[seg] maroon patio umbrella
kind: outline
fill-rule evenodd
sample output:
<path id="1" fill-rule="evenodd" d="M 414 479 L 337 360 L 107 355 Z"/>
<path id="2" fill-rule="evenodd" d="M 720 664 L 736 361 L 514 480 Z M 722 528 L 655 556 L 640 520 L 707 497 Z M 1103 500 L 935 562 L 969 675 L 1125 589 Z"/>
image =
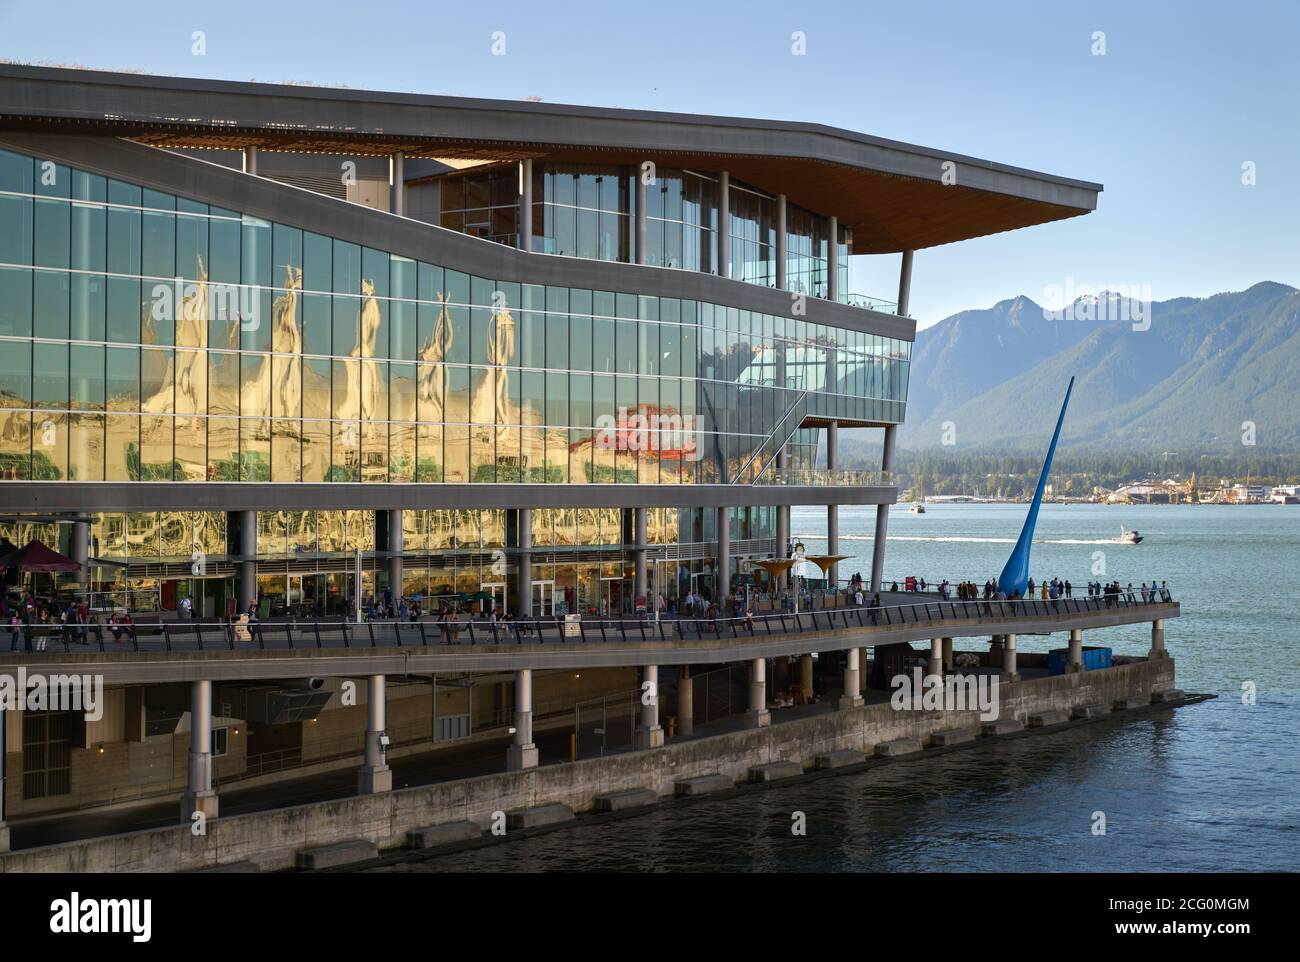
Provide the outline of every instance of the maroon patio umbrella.
<path id="1" fill-rule="evenodd" d="M 81 567 L 79 563 L 64 555 L 49 548 L 37 540 L 32 540 L 27 545 L 0 558 L 0 569 L 48 573 L 58 572 L 65 573 L 79 571 Z"/>

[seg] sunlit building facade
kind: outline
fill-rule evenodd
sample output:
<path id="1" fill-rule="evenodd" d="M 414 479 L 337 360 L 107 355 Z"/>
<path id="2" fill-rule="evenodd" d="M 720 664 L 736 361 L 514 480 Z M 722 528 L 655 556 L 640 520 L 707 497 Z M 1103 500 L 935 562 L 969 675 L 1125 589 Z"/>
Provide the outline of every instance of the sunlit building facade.
<path id="1" fill-rule="evenodd" d="M 731 148 L 627 146 L 620 125 L 675 122 L 655 115 L 380 94 L 337 97 L 329 91 L 4 67 L 0 76 L 0 531 L 18 546 L 36 536 L 86 563 L 75 589 L 101 607 L 171 608 L 188 595 L 211 617 L 259 604 L 264 614 L 347 614 L 361 598 L 385 594 L 534 614 L 621 613 L 693 590 L 720 599 L 756 577 L 743 562 L 786 554 L 791 504 L 825 504 L 834 555 L 838 504 L 878 505 L 878 541 L 896 492 L 888 476 L 895 428 L 904 418 L 914 325 L 906 310 L 913 249 L 1086 211 L 1089 187 L 1010 168 L 981 172 L 961 189 L 941 184 L 937 155 L 856 135 L 749 121 L 767 140 L 740 137 Z M 866 298 L 849 291 L 851 254 L 902 254 L 898 301 Z M 879 429 L 885 439 L 882 471 L 842 471 L 835 439 L 849 428 Z"/>

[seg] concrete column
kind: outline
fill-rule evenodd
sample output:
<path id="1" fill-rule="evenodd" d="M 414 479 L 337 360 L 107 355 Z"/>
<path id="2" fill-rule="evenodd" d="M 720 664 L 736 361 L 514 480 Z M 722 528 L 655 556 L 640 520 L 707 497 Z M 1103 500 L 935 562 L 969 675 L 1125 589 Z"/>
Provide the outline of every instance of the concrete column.
<path id="1" fill-rule="evenodd" d="M 881 504 L 876 507 L 875 529 L 873 545 L 871 577 L 871 592 L 880 592 L 883 575 L 885 548 L 887 535 L 889 504 Z M 897 425 L 890 425 L 885 428 L 881 471 L 888 475 L 893 469 Z"/>
<path id="2" fill-rule="evenodd" d="M 780 290 L 787 290 L 787 266 L 786 262 L 787 240 L 787 196 L 781 193 L 777 198 L 777 219 L 776 242 L 776 288 Z"/>
<path id="3" fill-rule="evenodd" d="M 690 674 L 690 666 L 681 666 L 679 674 L 677 693 L 677 734 L 683 736 L 693 735 L 693 679 Z"/>
<path id="4" fill-rule="evenodd" d="M 943 638 L 933 638 L 931 641 L 931 652 L 929 662 L 927 668 L 927 674 L 940 678 L 944 677 Z"/>
<path id="5" fill-rule="evenodd" d="M 829 232 L 830 236 L 828 272 L 827 299 L 833 302 L 838 300 L 839 293 L 838 286 L 838 220 L 837 216 L 830 216 L 829 221 Z"/>
<path id="6" fill-rule="evenodd" d="M 827 555 L 839 555 L 838 505 L 832 504 L 827 506 Z M 838 469 L 838 423 L 832 420 L 826 427 L 827 447 L 827 472 L 832 473 Z M 837 587 L 838 577 L 838 565 L 833 565 L 826 574 L 831 588 Z"/>
<path id="7" fill-rule="evenodd" d="M 635 173 L 636 192 L 635 197 L 635 251 L 636 263 L 643 265 L 647 263 L 647 200 L 648 186 L 645 182 L 644 173 L 638 164 Z"/>
<path id="8" fill-rule="evenodd" d="M 5 822 L 5 782 L 6 772 L 5 759 L 6 733 L 5 729 L 6 715 L 6 709 L 0 705 L 0 854 L 10 850 L 10 831 Z"/>
<path id="9" fill-rule="evenodd" d="M 785 559 L 789 557 L 788 546 L 790 539 L 790 505 L 778 505 L 776 509 L 776 547 L 775 556 L 779 559 Z M 780 573 L 776 580 L 777 589 L 783 590 L 789 582 L 789 571 Z"/>
<path id="10" fill-rule="evenodd" d="M 405 201 L 406 193 L 404 175 L 404 153 L 395 151 L 390 157 L 390 212 L 399 216 L 405 216 Z"/>
<path id="11" fill-rule="evenodd" d="M 257 590 L 256 583 L 257 567 L 256 561 L 257 551 L 257 516 L 255 511 L 230 512 L 227 519 L 238 526 L 238 550 L 240 558 L 237 563 L 236 590 L 238 605 L 238 614 L 247 613 L 249 606 L 256 600 Z"/>
<path id="12" fill-rule="evenodd" d="M 515 674 L 515 702 L 513 743 L 508 750 L 507 767 L 508 771 L 516 771 L 538 767 L 538 750 L 532 740 L 532 680 L 531 669 L 518 669 Z"/>
<path id="13" fill-rule="evenodd" d="M 1070 629 L 1067 672 L 1083 672 L 1082 629 Z"/>
<path id="14" fill-rule="evenodd" d="M 1003 673 L 1006 680 L 1011 681 L 1018 680 L 1019 676 L 1017 671 L 1016 650 L 1016 634 L 1008 634 L 1004 637 L 1003 659 L 1004 669 Z"/>
<path id="15" fill-rule="evenodd" d="M 718 251 L 718 265 L 717 272 L 720 277 L 730 277 L 729 250 L 729 173 L 725 170 L 719 174 L 718 185 L 718 233 L 717 241 Z"/>
<path id="16" fill-rule="evenodd" d="M 637 506 L 634 510 L 634 597 L 645 599 L 647 612 L 655 611 L 655 600 L 649 597 L 647 550 L 647 508 Z"/>
<path id="17" fill-rule="evenodd" d="M 386 731 L 386 676 L 381 674 L 369 675 L 367 693 L 368 720 L 364 746 L 364 761 L 357 773 L 357 793 L 363 795 L 390 791 L 392 787 L 392 774 L 386 759 L 388 737 Z"/>
<path id="18" fill-rule="evenodd" d="M 729 511 L 727 507 L 720 507 L 716 509 L 717 548 L 716 569 L 717 568 L 715 601 L 720 605 L 729 593 L 731 562 L 731 555 L 729 525 Z"/>
<path id="19" fill-rule="evenodd" d="M 89 588 L 90 578 L 89 561 L 90 538 L 90 526 L 88 522 L 77 521 L 73 523 L 71 532 L 70 557 L 82 567 L 71 577 Z"/>
<path id="20" fill-rule="evenodd" d="M 243 149 L 243 172 L 252 175 L 257 175 L 258 171 L 258 148 L 253 146 L 248 146 Z"/>
<path id="21" fill-rule="evenodd" d="M 1165 647 L 1164 624 L 1164 619 L 1157 619 L 1152 621 L 1151 642 L 1151 648 L 1148 654 L 1148 658 L 1164 658 L 1169 656 Z"/>
<path id="22" fill-rule="evenodd" d="M 641 720 L 635 734 L 635 748 L 641 750 L 662 747 L 664 743 L 664 732 L 659 723 L 658 703 L 659 691 L 657 665 L 645 665 L 642 671 L 641 706 Z"/>
<path id="23" fill-rule="evenodd" d="M 813 660 L 811 654 L 802 654 L 799 660 L 799 670 L 800 686 L 807 697 L 810 699 L 814 696 L 814 683 Z"/>
<path id="24" fill-rule="evenodd" d="M 953 658 L 953 638 L 942 638 L 942 660 L 945 673 L 949 673 L 954 669 Z"/>
<path id="25" fill-rule="evenodd" d="M 212 787 L 212 682 L 208 680 L 191 681 L 191 745 L 188 757 L 188 787 L 181 800 L 181 815 L 183 822 L 190 822 L 194 813 L 200 812 L 209 819 L 218 816 L 218 798 Z"/>
<path id="26" fill-rule="evenodd" d="M 914 251 L 908 250 L 903 252 L 900 271 L 900 276 L 897 313 L 901 316 L 907 316 L 909 304 Z"/>
<path id="27" fill-rule="evenodd" d="M 860 650 L 857 646 L 846 650 L 846 666 L 844 672 L 844 692 L 839 703 L 840 710 L 862 706 L 863 702 L 861 691 Z"/>
<path id="28" fill-rule="evenodd" d="M 382 512 L 387 534 L 387 548 L 388 552 L 387 569 L 389 588 L 395 601 L 403 595 L 403 561 L 404 541 L 403 514 L 401 509 L 393 509 Z"/>
<path id="29" fill-rule="evenodd" d="M 533 159 L 526 159 L 520 162 L 519 171 L 520 180 L 519 189 L 520 204 L 519 241 L 520 250 L 532 251 L 533 227 Z"/>
<path id="30" fill-rule="evenodd" d="M 754 658 L 750 664 L 749 706 L 745 716 L 745 726 L 751 728 L 758 728 L 770 726 L 770 715 L 766 705 L 766 658 Z"/>
<path id="31" fill-rule="evenodd" d="M 518 594 L 516 616 L 522 618 L 532 617 L 532 607 L 531 550 L 532 546 L 531 529 L 531 509 L 519 509 L 517 520 L 518 574 Z M 529 683 L 531 693 L 531 679 Z"/>

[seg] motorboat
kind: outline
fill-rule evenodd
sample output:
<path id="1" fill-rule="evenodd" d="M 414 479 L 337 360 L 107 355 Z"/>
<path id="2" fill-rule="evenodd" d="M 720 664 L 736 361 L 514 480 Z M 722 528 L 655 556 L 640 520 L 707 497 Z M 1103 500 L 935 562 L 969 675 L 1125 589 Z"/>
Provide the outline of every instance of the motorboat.
<path id="1" fill-rule="evenodd" d="M 1130 531 L 1122 527 L 1120 535 L 1116 543 L 1137 545 L 1144 539 L 1137 530 Z"/>

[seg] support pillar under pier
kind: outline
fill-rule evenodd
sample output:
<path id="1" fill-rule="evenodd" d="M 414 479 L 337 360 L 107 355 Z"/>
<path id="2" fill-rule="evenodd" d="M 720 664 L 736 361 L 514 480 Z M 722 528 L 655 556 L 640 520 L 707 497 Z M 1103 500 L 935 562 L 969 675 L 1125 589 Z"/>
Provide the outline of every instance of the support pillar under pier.
<path id="1" fill-rule="evenodd" d="M 746 727 L 753 728 L 766 727 L 770 725 L 770 714 L 767 708 L 766 689 L 766 658 L 755 658 L 750 665 L 749 707 L 745 716 Z"/>
<path id="2" fill-rule="evenodd" d="M 212 682 L 208 680 L 191 681 L 191 745 L 188 757 L 188 787 L 181 800 L 181 814 L 183 822 L 191 822 L 195 813 L 201 813 L 207 818 L 215 818 L 218 814 L 218 797 L 212 786 Z"/>
<path id="3" fill-rule="evenodd" d="M 662 747 L 664 743 L 664 732 L 659 723 L 658 708 L 659 689 L 658 682 L 658 665 L 647 665 L 643 667 L 641 694 L 641 720 L 635 734 L 635 749 L 642 750 Z"/>
<path id="4" fill-rule="evenodd" d="M 840 699 L 838 707 L 843 710 L 862 706 L 864 702 L 861 692 L 860 650 L 857 646 L 846 650 L 846 666 L 844 672 L 844 692 Z"/>
<path id="5" fill-rule="evenodd" d="M 690 675 L 690 666 L 681 666 L 678 680 L 677 697 L 676 733 L 681 736 L 693 736 L 693 709 L 694 705 L 693 684 L 694 679 Z"/>
<path id="6" fill-rule="evenodd" d="M 1003 676 L 1005 681 L 1019 681 L 1016 656 L 1016 634 L 1008 634 L 1004 637 L 1003 660 Z"/>
<path id="7" fill-rule="evenodd" d="M 944 675 L 943 644 L 943 638 L 933 638 L 931 641 L 931 651 L 927 669 L 927 674 L 942 679 Z"/>
<path id="8" fill-rule="evenodd" d="M 811 654 L 802 654 L 799 661 L 799 683 L 805 699 L 810 702 L 814 696 L 814 683 L 813 660 Z"/>
<path id="9" fill-rule="evenodd" d="M 388 739 L 386 731 L 386 675 L 376 674 L 368 677 L 367 699 L 368 719 L 364 748 L 364 761 L 357 773 L 357 791 L 358 795 L 373 794 L 390 791 L 392 787 L 392 774 L 386 759 Z"/>
<path id="10" fill-rule="evenodd" d="M 1152 622 L 1151 639 L 1151 648 L 1148 654 L 1149 659 L 1168 657 L 1168 653 L 1165 647 L 1164 626 L 1164 619 L 1157 619 Z"/>
<path id="11" fill-rule="evenodd" d="M 517 771 L 538 767 L 538 750 L 532 739 L 532 669 L 518 669 L 515 674 L 515 702 L 513 743 L 508 750 L 507 767 L 508 771 Z"/>
<path id="12" fill-rule="evenodd" d="M 1075 673 L 1084 671 L 1082 649 L 1082 629 L 1070 629 L 1067 672 Z"/>

